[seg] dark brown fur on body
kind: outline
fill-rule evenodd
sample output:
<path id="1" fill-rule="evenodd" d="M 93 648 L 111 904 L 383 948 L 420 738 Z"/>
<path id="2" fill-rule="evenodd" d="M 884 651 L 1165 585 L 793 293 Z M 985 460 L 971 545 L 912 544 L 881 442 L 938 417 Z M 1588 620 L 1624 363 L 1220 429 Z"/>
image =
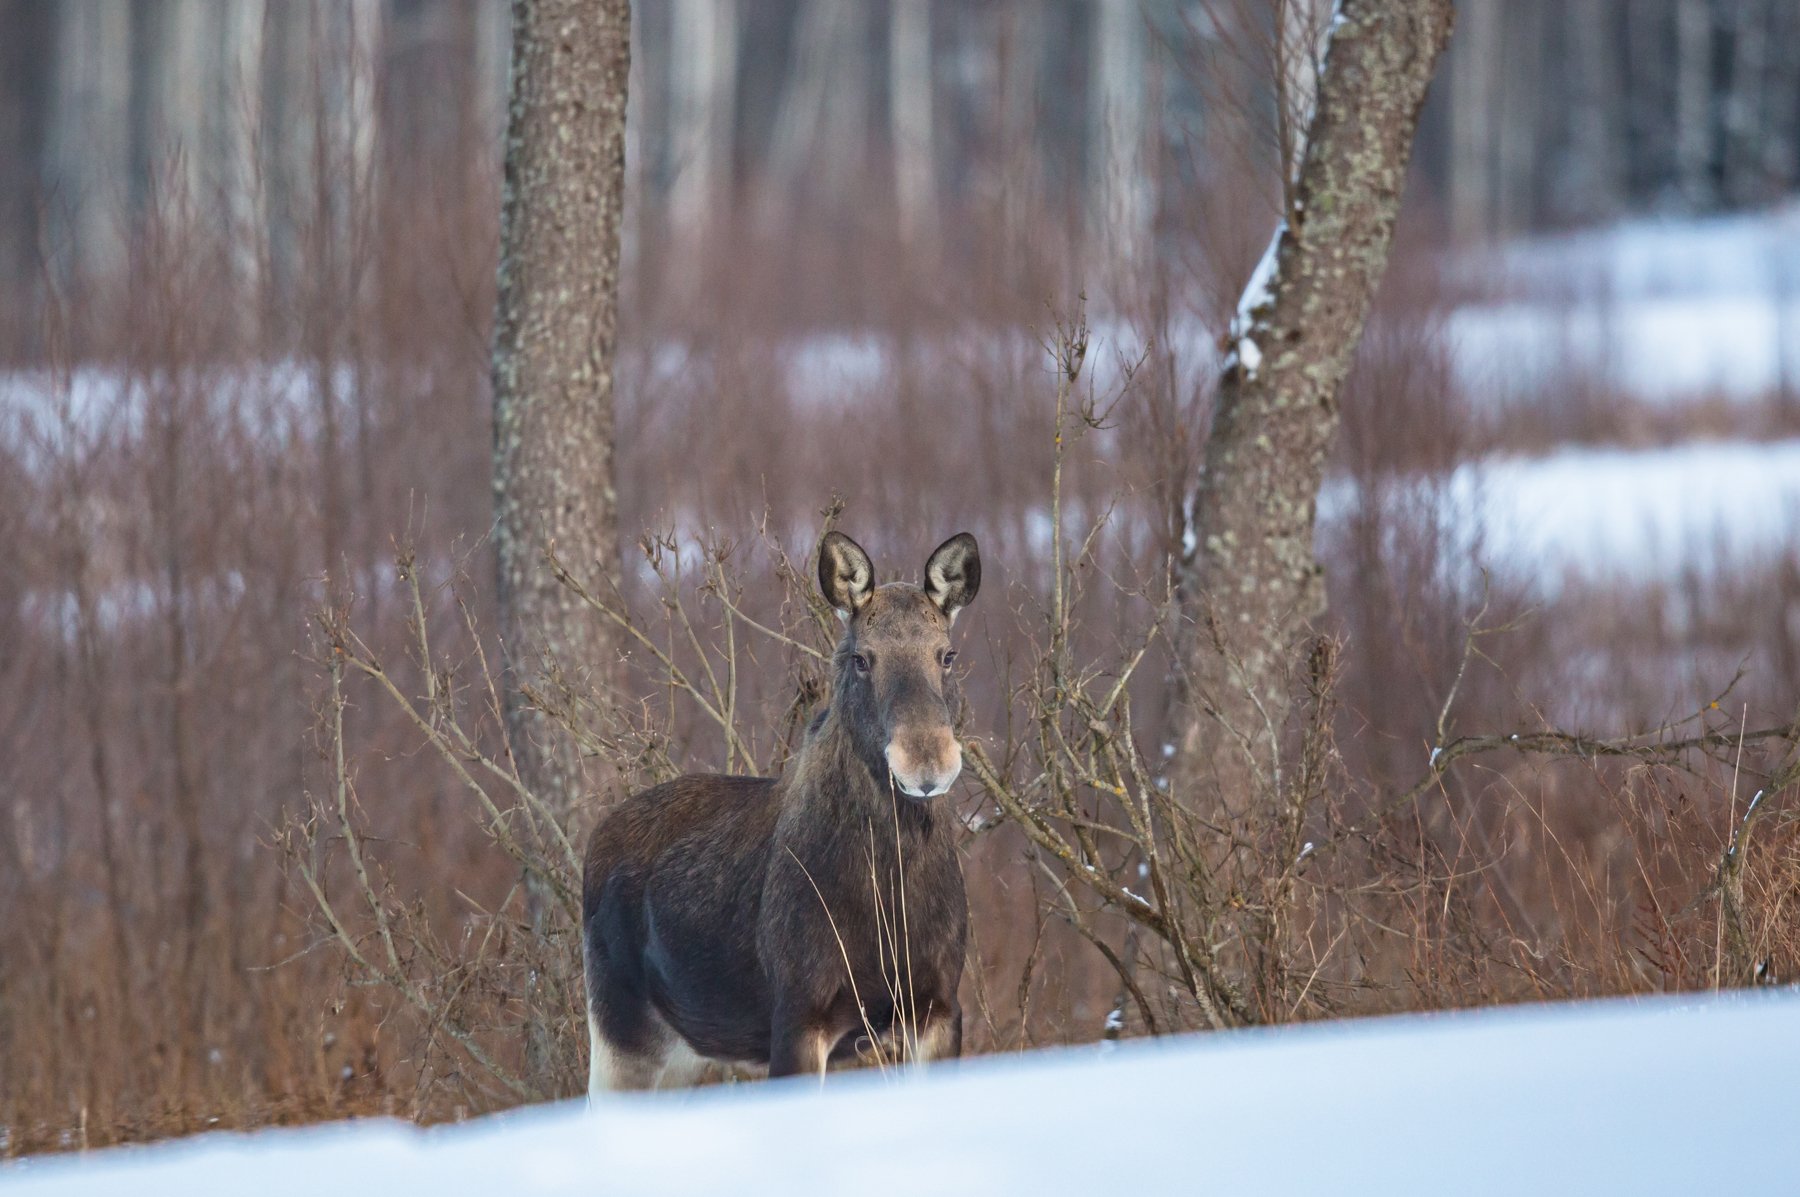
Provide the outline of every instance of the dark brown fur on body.
<path id="1" fill-rule="evenodd" d="M 959 1053 L 962 1015 L 957 999 L 966 939 L 967 910 L 951 812 L 930 799 L 946 790 L 961 765 L 950 722 L 949 623 L 979 586 L 979 560 L 972 537 L 952 537 L 928 561 L 925 586 L 874 586 L 866 554 L 835 532 L 821 547 L 820 589 L 846 616 L 846 633 L 835 654 L 832 698 L 781 779 L 691 775 L 641 793 L 604 814 L 590 839 L 584 877 L 583 930 L 592 1050 L 591 1091 L 680 1083 L 702 1058 L 765 1066 L 776 1076 L 822 1069 L 828 1057 L 848 1054 L 869 1034 L 920 1059 Z"/>

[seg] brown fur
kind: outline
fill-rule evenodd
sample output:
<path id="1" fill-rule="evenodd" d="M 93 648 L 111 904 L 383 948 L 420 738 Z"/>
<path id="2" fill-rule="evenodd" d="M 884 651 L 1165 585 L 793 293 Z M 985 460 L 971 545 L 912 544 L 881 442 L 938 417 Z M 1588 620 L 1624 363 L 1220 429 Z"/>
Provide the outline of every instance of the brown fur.
<path id="1" fill-rule="evenodd" d="M 835 656 L 833 696 L 781 779 L 689 775 L 635 796 L 603 815 L 590 840 L 584 876 L 583 935 L 593 1061 L 590 1090 L 664 1085 L 690 1056 L 767 1067 L 772 1076 L 822 1070 L 829 1058 L 874 1046 L 919 1059 L 960 1053 L 961 1011 L 957 998 L 966 938 L 966 902 L 951 813 L 929 799 L 953 780 L 961 758 L 950 723 L 948 627 L 979 586 L 979 557 L 967 534 L 946 541 L 927 563 L 925 588 L 896 584 L 874 589 L 866 555 L 847 538 L 832 532 L 821 547 L 821 588 L 847 619 Z"/>

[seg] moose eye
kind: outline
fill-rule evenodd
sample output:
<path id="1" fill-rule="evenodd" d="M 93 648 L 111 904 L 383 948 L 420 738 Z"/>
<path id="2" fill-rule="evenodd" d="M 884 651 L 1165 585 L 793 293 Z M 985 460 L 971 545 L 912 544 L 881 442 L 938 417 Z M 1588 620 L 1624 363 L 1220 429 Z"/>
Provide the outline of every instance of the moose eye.
<path id="1" fill-rule="evenodd" d="M 851 656 L 852 663 L 857 673 L 866 675 L 869 671 L 870 665 L 868 658 L 862 654 L 858 653 Z"/>
<path id="2" fill-rule="evenodd" d="M 956 650 L 947 650 L 942 654 L 941 663 L 945 669 L 950 668 L 957 656 Z"/>

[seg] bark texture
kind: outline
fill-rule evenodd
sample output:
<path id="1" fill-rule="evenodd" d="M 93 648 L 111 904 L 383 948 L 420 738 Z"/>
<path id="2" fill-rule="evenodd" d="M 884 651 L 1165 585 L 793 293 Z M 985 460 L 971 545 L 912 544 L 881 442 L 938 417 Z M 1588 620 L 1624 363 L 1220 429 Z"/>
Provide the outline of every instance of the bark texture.
<path id="1" fill-rule="evenodd" d="M 1342 0 L 1332 34 L 1291 211 L 1245 296 L 1236 321 L 1190 519 L 1192 549 L 1183 567 L 1185 709 L 1176 777 L 1196 800 L 1210 784 L 1235 808 L 1268 793 L 1275 780 L 1280 732 L 1286 717 L 1291 647 L 1325 606 L 1323 578 L 1313 545 L 1317 498 L 1338 419 L 1338 399 L 1389 251 L 1420 109 L 1453 20 L 1450 0 Z"/>
<path id="2" fill-rule="evenodd" d="M 511 684 L 506 691 L 508 735 L 523 781 L 546 801 L 566 812 L 584 792 L 579 758 L 518 693 L 544 652 L 577 679 L 604 689 L 618 677 L 618 651 L 605 625 L 552 577 L 543 557 L 547 543 L 576 572 L 604 589 L 620 570 L 614 463 L 614 360 L 630 43 L 628 0 L 514 0 L 511 93 L 507 131 L 493 375 L 495 533 L 501 618 Z"/>

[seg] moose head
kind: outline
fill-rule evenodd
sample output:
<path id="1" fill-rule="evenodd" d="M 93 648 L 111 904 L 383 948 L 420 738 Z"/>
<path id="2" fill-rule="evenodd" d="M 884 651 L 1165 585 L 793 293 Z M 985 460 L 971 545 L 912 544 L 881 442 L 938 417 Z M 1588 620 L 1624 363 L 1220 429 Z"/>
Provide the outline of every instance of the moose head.
<path id="1" fill-rule="evenodd" d="M 952 726 L 950 678 L 955 655 L 948 635 L 958 612 L 975 598 L 980 584 L 980 556 L 975 538 L 964 531 L 948 539 L 928 557 L 922 585 L 891 583 L 877 587 L 868 554 L 849 537 L 832 530 L 821 543 L 818 569 L 821 592 L 846 625 L 834 657 L 834 706 L 850 730 L 853 745 L 879 779 L 886 773 L 902 793 L 922 801 L 945 793 L 961 771 L 961 753 Z"/>

